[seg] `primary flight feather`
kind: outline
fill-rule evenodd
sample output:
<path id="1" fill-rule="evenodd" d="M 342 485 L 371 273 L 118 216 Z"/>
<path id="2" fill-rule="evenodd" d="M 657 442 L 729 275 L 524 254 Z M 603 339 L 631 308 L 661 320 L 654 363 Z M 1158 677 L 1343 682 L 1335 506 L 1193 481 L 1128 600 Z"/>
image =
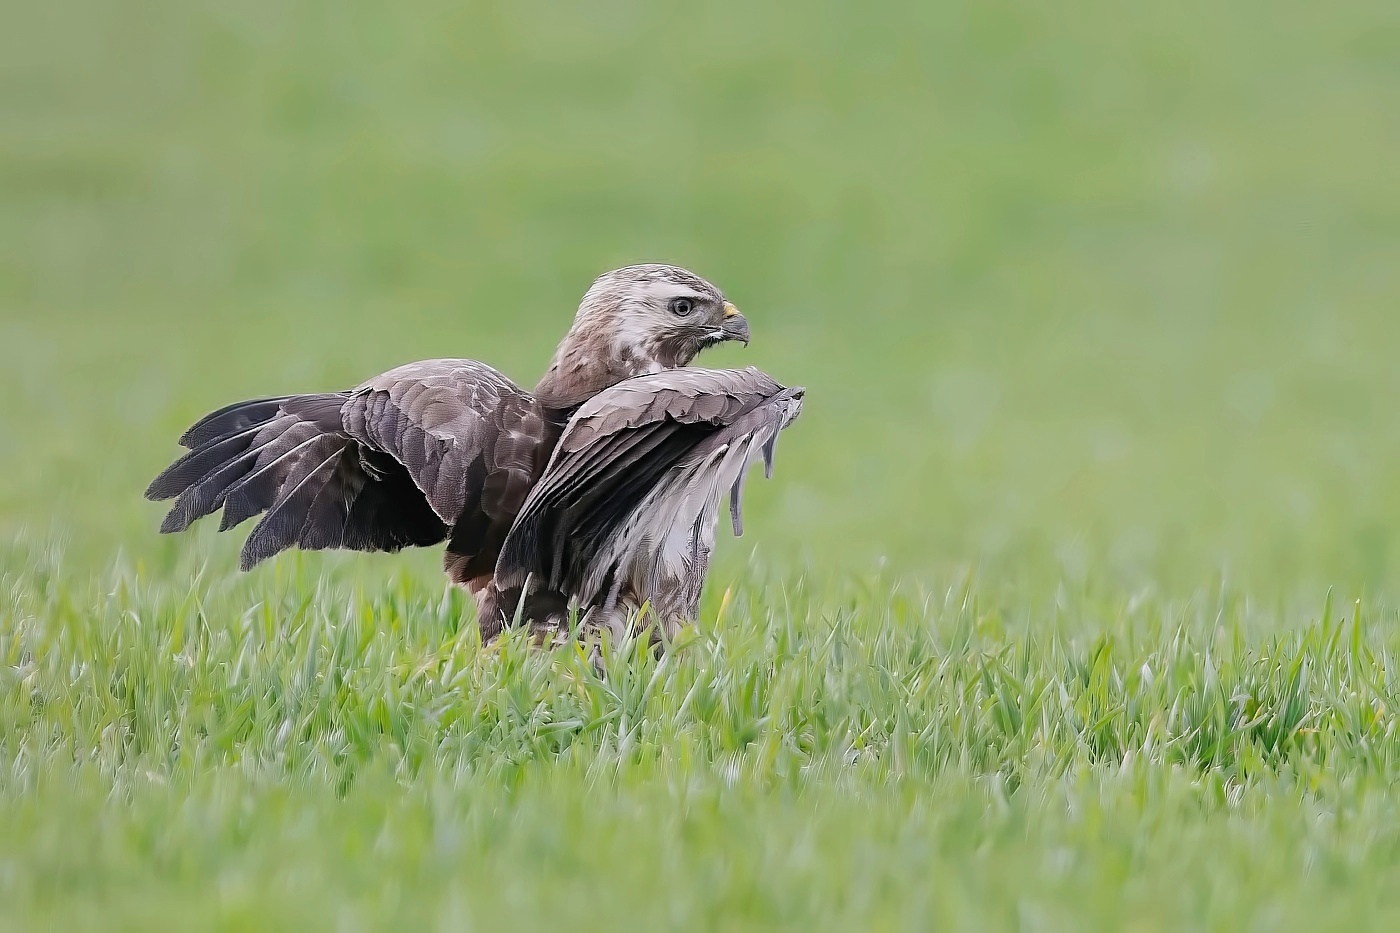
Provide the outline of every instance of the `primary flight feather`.
<path id="1" fill-rule="evenodd" d="M 461 359 L 422 360 L 388 371 L 349 391 L 259 398 L 221 408 L 195 423 L 180 440 L 187 452 L 152 482 L 145 495 L 152 500 L 176 499 L 160 531 L 181 532 L 201 517 L 222 510 L 221 531 L 261 514 L 241 553 L 243 570 L 287 548 L 387 551 L 446 542 L 445 571 L 475 596 L 483 636 L 492 637 L 518 616 L 540 634 L 562 631 L 573 610 L 586 626 L 619 629 L 646 603 L 667 635 L 696 615 L 721 507 L 727 505 L 737 535 L 743 478 L 756 456 L 770 469 L 776 436 L 799 414 L 804 390 L 784 387 L 756 369 L 708 370 L 688 366 L 703 349 L 726 341 L 749 342 L 749 323 L 713 284 L 679 267 L 649 263 L 613 270 L 592 283 L 543 377 L 529 393 L 486 363 Z"/>

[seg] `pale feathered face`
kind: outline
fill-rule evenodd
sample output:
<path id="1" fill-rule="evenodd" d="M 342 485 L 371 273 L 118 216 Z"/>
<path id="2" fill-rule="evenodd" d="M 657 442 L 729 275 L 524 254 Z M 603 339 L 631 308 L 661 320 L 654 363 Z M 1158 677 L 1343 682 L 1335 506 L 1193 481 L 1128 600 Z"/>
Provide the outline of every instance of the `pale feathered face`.
<path id="1" fill-rule="evenodd" d="M 570 330 L 556 350 L 550 366 L 534 390 L 536 397 L 551 407 L 567 409 L 626 378 L 686 366 L 705 348 L 730 340 L 749 342 L 749 323 L 713 284 L 679 267 L 656 264 L 623 267 L 600 276 L 586 292 Z"/>
<path id="2" fill-rule="evenodd" d="M 629 266 L 604 274 L 593 283 L 581 303 L 574 330 L 587 329 L 596 340 L 606 343 L 616 358 L 638 372 L 652 372 L 688 365 L 702 350 L 726 341 L 737 340 L 747 344 L 750 334 L 747 321 L 713 284 L 679 267 L 657 264 Z"/>

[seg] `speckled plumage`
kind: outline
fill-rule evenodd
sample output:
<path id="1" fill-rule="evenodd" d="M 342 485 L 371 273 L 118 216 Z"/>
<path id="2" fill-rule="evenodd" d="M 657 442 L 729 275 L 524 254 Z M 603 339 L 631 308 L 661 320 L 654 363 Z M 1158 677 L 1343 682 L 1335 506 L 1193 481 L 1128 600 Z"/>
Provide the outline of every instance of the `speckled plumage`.
<path id="1" fill-rule="evenodd" d="M 221 531 L 262 514 L 242 551 L 243 570 L 289 547 L 389 551 L 446 542 L 445 572 L 476 595 L 483 634 L 491 637 L 520 612 L 540 631 L 559 630 L 572 609 L 588 624 L 619 628 L 627 615 L 648 600 L 666 629 L 693 617 L 706 571 L 721 495 L 730 492 L 736 534 L 741 480 L 756 452 L 770 462 L 775 436 L 799 413 L 802 391 L 783 387 L 758 371 L 685 369 L 702 349 L 726 340 L 749 341 L 748 323 L 712 284 L 681 268 L 654 264 L 615 269 L 594 281 L 541 381 L 529 393 L 496 370 L 475 360 L 445 359 L 409 363 L 374 377 L 351 391 L 261 398 L 226 406 L 200 420 L 180 440 L 190 450 L 151 483 L 147 498 L 176 499 L 160 530 L 177 533 L 205 515 L 222 510 Z"/>

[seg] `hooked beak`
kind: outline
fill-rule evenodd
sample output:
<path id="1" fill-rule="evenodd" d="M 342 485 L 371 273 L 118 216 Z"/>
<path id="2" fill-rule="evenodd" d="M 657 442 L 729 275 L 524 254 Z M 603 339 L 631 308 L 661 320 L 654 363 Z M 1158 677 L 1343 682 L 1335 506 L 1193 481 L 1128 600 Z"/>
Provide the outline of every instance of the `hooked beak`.
<path id="1" fill-rule="evenodd" d="M 738 340 L 747 346 L 750 340 L 750 330 L 748 321 L 735 307 L 732 303 L 724 302 L 724 319 L 722 327 L 723 340 L 729 341 Z"/>

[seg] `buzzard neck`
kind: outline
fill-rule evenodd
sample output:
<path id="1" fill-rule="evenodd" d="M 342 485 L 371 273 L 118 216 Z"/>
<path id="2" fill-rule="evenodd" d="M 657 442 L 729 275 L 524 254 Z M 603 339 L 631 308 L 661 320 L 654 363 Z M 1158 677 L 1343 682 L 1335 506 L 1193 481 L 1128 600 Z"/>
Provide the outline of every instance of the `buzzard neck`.
<path id="1" fill-rule="evenodd" d="M 560 353 L 532 391 L 534 396 L 544 408 L 570 413 L 594 395 L 628 378 L 646 373 L 658 371 L 661 367 L 648 361 L 614 359 L 600 360 L 595 356 L 567 353 Z"/>

